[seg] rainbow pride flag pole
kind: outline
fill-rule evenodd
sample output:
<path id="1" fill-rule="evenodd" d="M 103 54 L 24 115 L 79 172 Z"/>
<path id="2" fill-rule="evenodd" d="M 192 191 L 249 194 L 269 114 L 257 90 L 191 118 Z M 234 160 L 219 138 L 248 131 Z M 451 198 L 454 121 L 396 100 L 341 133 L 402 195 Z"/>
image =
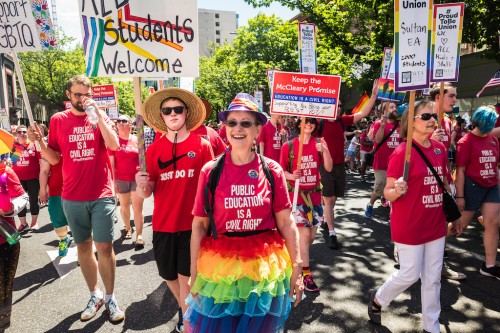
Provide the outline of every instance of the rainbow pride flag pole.
<path id="1" fill-rule="evenodd" d="M 368 103 L 370 98 L 369 97 L 367 93 L 364 93 L 364 94 L 352 111 L 351 114 L 353 115 L 359 112 L 361 112 Z"/>

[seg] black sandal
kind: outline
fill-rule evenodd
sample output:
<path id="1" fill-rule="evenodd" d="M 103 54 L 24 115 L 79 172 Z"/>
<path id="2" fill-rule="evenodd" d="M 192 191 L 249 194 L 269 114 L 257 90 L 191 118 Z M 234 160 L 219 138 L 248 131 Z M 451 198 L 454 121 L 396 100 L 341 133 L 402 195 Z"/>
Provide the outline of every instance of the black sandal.
<path id="1" fill-rule="evenodd" d="M 376 303 L 375 302 L 376 289 L 370 289 L 369 293 L 368 315 L 372 322 L 378 325 L 381 325 L 381 306 Z"/>

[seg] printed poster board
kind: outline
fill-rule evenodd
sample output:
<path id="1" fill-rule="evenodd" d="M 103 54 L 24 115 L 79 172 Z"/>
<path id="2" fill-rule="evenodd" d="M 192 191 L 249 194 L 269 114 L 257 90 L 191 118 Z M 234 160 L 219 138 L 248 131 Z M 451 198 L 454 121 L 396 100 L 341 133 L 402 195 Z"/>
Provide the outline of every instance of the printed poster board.
<path id="1" fill-rule="evenodd" d="M 395 0 L 394 46 L 395 50 L 395 92 L 423 89 L 429 87 L 430 79 L 430 55 L 432 31 L 432 12 L 433 0 Z"/>
<path id="2" fill-rule="evenodd" d="M 434 4 L 433 21 L 432 50 L 432 62 L 431 81 L 434 82 L 458 82 L 460 58 L 460 48 L 462 36 L 462 32 L 464 11 L 464 3 L 451 3 L 449 4 Z"/>
<path id="3" fill-rule="evenodd" d="M 108 84 L 104 85 L 100 85 L 92 86 L 92 99 L 95 101 L 99 108 L 108 108 L 117 107 L 117 99 L 116 92 L 115 88 L 113 84 Z"/>
<path id="4" fill-rule="evenodd" d="M 284 72 L 274 71 L 274 79 L 273 92 L 271 96 L 271 114 L 322 118 L 327 119 L 335 119 L 337 115 L 337 109 L 340 92 L 341 80 L 341 76 L 298 73 Z"/>
<path id="5" fill-rule="evenodd" d="M 131 0 L 125 1 L 107 0 L 95 1 L 79 0 L 81 25 L 86 64 L 86 75 L 94 77 L 98 76 L 111 77 L 119 76 L 136 77 L 197 77 L 199 73 L 199 60 L 198 9 L 196 0 L 173 1 L 157 0 Z"/>

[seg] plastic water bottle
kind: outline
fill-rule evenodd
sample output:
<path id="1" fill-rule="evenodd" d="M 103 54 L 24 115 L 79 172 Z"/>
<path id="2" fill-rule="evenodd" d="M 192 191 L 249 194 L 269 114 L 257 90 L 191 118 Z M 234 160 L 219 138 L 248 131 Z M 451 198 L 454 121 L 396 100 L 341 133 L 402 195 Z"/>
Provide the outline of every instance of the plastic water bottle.
<path id="1" fill-rule="evenodd" d="M 99 119 L 98 118 L 97 113 L 98 111 L 94 106 L 90 105 L 85 110 L 86 113 L 88 117 L 88 121 L 93 125 L 97 124 Z"/>
<path id="2" fill-rule="evenodd" d="M 17 230 L 3 218 L 0 218 L 0 234 L 10 245 L 14 245 L 18 243 L 21 238 L 21 237 Z"/>

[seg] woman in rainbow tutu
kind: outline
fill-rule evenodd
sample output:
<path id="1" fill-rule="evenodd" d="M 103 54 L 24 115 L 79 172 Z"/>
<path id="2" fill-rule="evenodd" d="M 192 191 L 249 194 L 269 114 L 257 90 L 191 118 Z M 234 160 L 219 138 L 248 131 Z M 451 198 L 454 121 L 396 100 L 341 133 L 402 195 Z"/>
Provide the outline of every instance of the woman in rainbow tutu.
<path id="1" fill-rule="evenodd" d="M 232 150 L 220 158 L 206 164 L 200 175 L 197 194 L 193 211 L 194 218 L 191 242 L 191 293 L 187 300 L 188 310 L 184 316 L 186 332 L 245 332 L 282 332 L 292 304 L 296 306 L 300 301 L 303 293 L 302 268 L 298 242 L 298 232 L 291 216 L 291 204 L 289 199 L 283 170 L 277 162 L 262 157 L 254 152 L 253 147 L 267 118 L 258 108 L 255 98 L 247 94 L 238 94 L 225 112 L 219 113 L 219 119 L 226 123 L 228 139 Z"/>

